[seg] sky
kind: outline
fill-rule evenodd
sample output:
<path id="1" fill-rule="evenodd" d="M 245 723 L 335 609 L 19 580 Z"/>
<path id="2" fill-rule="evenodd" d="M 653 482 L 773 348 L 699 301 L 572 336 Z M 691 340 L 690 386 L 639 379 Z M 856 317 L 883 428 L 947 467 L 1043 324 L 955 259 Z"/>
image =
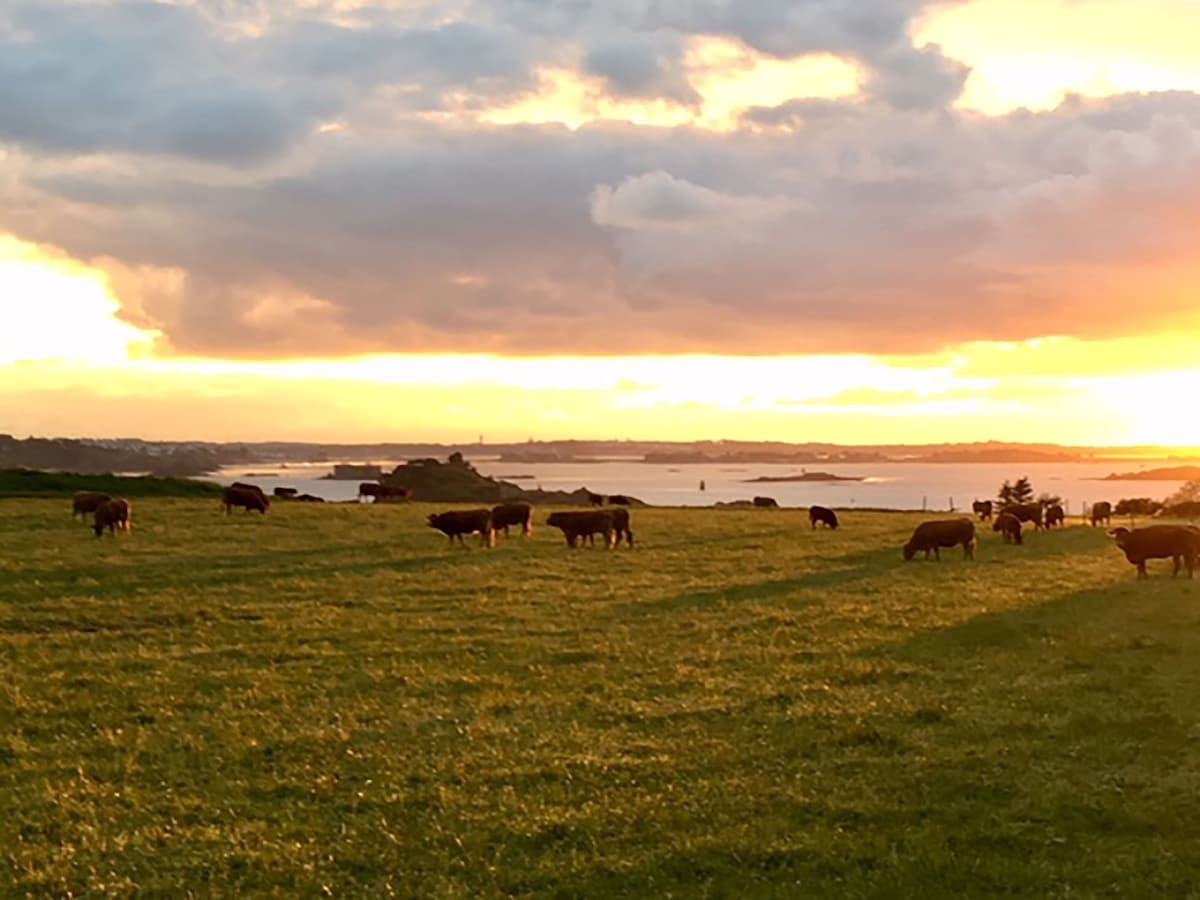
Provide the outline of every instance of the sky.
<path id="1" fill-rule="evenodd" d="M 9 0 L 0 6 L 0 431 L 18 434 L 224 440 L 446 441 L 575 438 L 810 440 L 849 443 L 1002 440 L 1092 444 L 1200 444 L 1200 17 L 1195 0 L 569 0 Z"/>

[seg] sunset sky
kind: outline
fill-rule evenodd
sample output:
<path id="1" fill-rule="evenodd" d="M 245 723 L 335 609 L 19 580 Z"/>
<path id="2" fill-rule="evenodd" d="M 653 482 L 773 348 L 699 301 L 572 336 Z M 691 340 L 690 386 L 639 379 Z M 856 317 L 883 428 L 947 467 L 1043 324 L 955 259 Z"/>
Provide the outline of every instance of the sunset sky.
<path id="1" fill-rule="evenodd" d="M 507 440 L 533 438 L 735 438 L 855 443 L 1001 440 L 1200 445 L 1200 5 L 1188 0 L 185 0 L 171 2 L 8 0 L 0 5 L 0 431 L 18 434 L 229 440 Z"/>

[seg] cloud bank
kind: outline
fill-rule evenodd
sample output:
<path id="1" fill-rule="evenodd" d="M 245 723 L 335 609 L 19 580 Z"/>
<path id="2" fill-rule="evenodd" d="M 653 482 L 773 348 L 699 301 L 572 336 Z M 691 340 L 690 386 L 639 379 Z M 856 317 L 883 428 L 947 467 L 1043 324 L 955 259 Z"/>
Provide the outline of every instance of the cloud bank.
<path id="1" fill-rule="evenodd" d="M 530 354 L 921 352 L 964 341 L 1017 340 L 1048 334 L 1098 337 L 1158 330 L 1193 316 L 1199 271 L 1192 238 L 1200 199 L 1200 94 L 1171 92 L 1067 100 L 1054 110 L 989 117 L 955 107 L 970 69 L 932 45 L 916 46 L 913 24 L 932 4 L 918 0 L 556 0 L 320 3 L 255 0 L 233 4 L 16 0 L 0 10 L 0 229 L 104 268 L 130 322 L 160 330 L 170 352 L 256 358 L 414 350 Z M 733 41 L 750 60 L 835 55 L 860 71 L 858 93 L 830 100 L 817 85 L 798 85 L 793 100 L 761 106 L 750 93 L 726 128 L 695 121 L 670 128 L 593 118 L 581 125 L 488 123 L 489 111 L 546 102 L 547 72 L 568 73 L 596 97 L 689 116 L 704 102 L 693 65 L 698 46 Z"/>

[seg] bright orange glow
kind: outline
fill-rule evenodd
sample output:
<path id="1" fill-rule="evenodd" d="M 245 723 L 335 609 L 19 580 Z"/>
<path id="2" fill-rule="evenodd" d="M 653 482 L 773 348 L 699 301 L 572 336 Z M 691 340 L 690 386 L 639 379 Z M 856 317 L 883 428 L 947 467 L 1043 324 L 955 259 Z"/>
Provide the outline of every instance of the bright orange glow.
<path id="1" fill-rule="evenodd" d="M 102 273 L 9 239 L 0 244 L 0 418 L 12 432 L 42 434 L 141 435 L 149 438 L 251 440 L 279 439 L 356 441 L 493 439 L 588 437 L 687 440 L 720 437 L 854 443 L 967 441 L 995 438 L 1080 444 L 1163 444 L 1200 446 L 1200 430 L 1189 399 L 1200 395 L 1200 376 L 1193 332 L 1103 341 L 1050 337 L 1017 343 L 975 343 L 921 356 L 828 355 L 799 357 L 674 356 L 513 358 L 479 355 L 381 355 L 351 358 L 245 361 L 168 357 L 153 353 L 156 335 L 124 323 Z"/>
<path id="2" fill-rule="evenodd" d="M 1200 90 L 1200 4 L 1190 0 L 1013 0 L 973 0 L 934 9 L 916 31 L 917 43 L 938 43 L 946 54 L 969 64 L 974 70 L 959 106 L 995 114 L 1023 106 L 1040 110 L 1056 106 L 1068 91 L 1097 97 L 1128 91 Z"/>
<path id="3" fill-rule="evenodd" d="M 32 360 L 68 360 L 102 364 L 118 364 L 128 359 L 134 347 L 149 345 L 156 337 L 116 319 L 120 304 L 109 295 L 103 274 L 68 261 L 46 257 L 31 245 L 0 236 L 0 365 Z"/>

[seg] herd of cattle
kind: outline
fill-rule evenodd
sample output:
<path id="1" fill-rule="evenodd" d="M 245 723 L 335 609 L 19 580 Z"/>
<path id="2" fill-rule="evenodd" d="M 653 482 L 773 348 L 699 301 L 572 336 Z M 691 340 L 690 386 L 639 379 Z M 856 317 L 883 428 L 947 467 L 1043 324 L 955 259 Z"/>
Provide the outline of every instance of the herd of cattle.
<path id="1" fill-rule="evenodd" d="M 1145 563 L 1152 559 L 1172 559 L 1174 578 L 1184 567 L 1191 578 L 1200 556 L 1200 528 L 1190 525 L 1157 524 L 1138 528 L 1112 527 L 1108 532 L 1130 563 L 1136 566 L 1139 579 L 1148 577 Z M 533 534 L 533 509 L 530 504 L 517 502 L 470 510 L 456 510 L 429 514 L 427 524 L 447 536 L 450 543 L 464 543 L 464 536 L 478 534 L 484 547 L 494 547 L 497 531 L 519 526 L 523 535 Z M 628 498 L 616 494 L 607 498 L 611 506 L 581 511 L 560 511 L 549 514 L 546 524 L 561 531 L 569 547 L 574 548 L 586 541 L 593 545 L 598 534 L 608 548 L 616 548 L 623 539 L 630 548 L 634 544 Z M 974 501 L 973 511 L 981 521 L 993 521 L 992 530 L 1002 535 L 1006 543 L 1023 545 L 1023 523 L 1030 523 L 1038 531 L 1064 525 L 1065 515 L 1059 504 L 1028 503 L 997 508 L 992 501 Z M 978 542 L 974 520 L 964 517 L 924 522 L 918 525 L 902 549 L 903 559 L 912 560 L 918 552 L 940 561 L 940 550 L 961 546 L 965 559 L 973 559 Z M 91 517 L 95 536 L 132 529 L 132 506 L 128 500 L 85 490 L 74 495 L 72 516 Z M 237 482 L 223 489 L 221 502 L 227 516 L 235 508 L 267 514 L 271 500 L 257 485 Z M 840 522 L 834 510 L 815 505 L 809 508 L 810 527 L 839 528 Z M 1102 501 L 1091 508 L 1091 525 L 1111 525 L 1112 506 Z M 275 488 L 275 496 L 294 500 L 324 502 L 319 498 L 298 494 L 294 489 Z M 588 494 L 593 506 L 602 506 L 605 499 L 602 495 Z M 766 498 L 755 498 L 755 505 L 765 507 L 778 505 L 757 502 Z"/>

